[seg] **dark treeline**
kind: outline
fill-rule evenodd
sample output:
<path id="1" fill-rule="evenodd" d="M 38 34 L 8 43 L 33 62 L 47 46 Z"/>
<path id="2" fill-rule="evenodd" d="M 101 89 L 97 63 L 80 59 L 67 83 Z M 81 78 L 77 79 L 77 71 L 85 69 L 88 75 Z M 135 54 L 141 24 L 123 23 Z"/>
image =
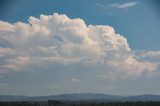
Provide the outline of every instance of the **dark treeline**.
<path id="1" fill-rule="evenodd" d="M 106 103 L 102 102 L 101 103 L 95 102 L 86 102 L 88 101 L 82 102 L 71 102 L 71 101 L 69 102 L 65 101 L 65 102 L 53 100 L 49 100 L 48 102 L 37 102 L 23 101 L 19 102 L 21 101 L 15 102 L 0 102 L 0 106 L 160 106 L 160 102 L 156 102 L 152 101 L 148 102 L 110 102 Z"/>

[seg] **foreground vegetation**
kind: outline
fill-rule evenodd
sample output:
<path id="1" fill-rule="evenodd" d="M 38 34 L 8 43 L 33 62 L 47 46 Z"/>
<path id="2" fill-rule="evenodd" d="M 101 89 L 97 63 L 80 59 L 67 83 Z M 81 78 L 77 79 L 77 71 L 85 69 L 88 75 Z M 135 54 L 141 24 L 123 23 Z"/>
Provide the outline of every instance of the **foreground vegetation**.
<path id="1" fill-rule="evenodd" d="M 160 102 L 153 102 L 155 101 L 151 102 L 107 102 L 109 103 L 101 102 L 86 102 L 88 101 L 82 102 L 83 101 L 79 102 L 81 101 L 77 102 L 65 101 L 66 102 L 62 101 L 64 102 L 60 101 L 50 100 L 47 102 L 41 102 L 25 101 L 9 102 L 0 102 L 0 106 L 160 106 Z"/>

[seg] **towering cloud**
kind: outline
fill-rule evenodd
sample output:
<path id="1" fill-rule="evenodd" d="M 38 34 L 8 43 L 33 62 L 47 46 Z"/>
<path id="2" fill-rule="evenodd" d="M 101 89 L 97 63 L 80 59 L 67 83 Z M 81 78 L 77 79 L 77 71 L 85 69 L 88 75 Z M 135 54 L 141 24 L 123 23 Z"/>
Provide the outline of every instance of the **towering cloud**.
<path id="1" fill-rule="evenodd" d="M 159 64 L 159 62 L 151 61 L 147 57 L 146 60 L 141 61 L 142 54 L 136 53 L 141 56 L 136 56 L 131 49 L 128 44 L 126 38 L 118 34 L 116 34 L 113 28 L 109 26 L 97 25 L 86 25 L 84 21 L 78 18 L 74 19 L 70 19 L 65 15 L 60 15 L 56 13 L 55 14 L 46 16 L 47 15 L 40 15 L 40 18 L 30 17 L 27 24 L 23 22 L 19 22 L 12 24 L 7 22 L 1 21 L 0 22 L 0 73 L 4 73 L 12 71 L 30 70 L 30 69 L 34 70 L 34 68 L 39 67 L 46 67 L 44 65 L 48 64 L 47 68 L 48 67 L 52 67 L 52 64 L 63 64 L 65 65 L 79 63 L 83 65 L 100 65 L 109 67 L 110 71 L 115 73 L 118 70 L 122 72 L 126 73 L 130 75 L 139 75 L 145 71 L 150 72 L 154 72 Z M 108 70 L 106 68 L 106 73 Z"/>

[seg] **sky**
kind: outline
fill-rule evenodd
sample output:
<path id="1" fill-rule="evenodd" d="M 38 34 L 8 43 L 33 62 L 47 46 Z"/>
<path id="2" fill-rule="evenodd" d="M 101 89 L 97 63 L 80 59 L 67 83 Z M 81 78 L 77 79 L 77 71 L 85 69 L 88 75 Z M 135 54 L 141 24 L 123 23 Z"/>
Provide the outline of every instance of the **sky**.
<path id="1" fill-rule="evenodd" d="M 116 0 L 51 0 L 6 0 L 2 0 L 0 4 L 0 95 L 26 95 L 31 96 L 54 95 L 68 93 L 101 93 L 117 95 L 129 95 L 152 94 L 160 94 L 160 86 L 159 82 L 160 78 L 160 41 L 159 43 L 160 35 L 160 15 L 159 6 L 160 4 L 158 0 L 122 0 L 124 1 Z"/>

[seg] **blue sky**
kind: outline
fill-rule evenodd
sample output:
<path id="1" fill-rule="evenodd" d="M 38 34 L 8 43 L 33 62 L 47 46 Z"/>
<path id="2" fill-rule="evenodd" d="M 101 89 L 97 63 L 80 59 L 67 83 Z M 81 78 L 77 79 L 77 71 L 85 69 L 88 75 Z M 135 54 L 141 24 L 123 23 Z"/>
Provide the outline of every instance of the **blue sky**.
<path id="1" fill-rule="evenodd" d="M 159 82 L 160 56 L 160 45 L 159 41 L 160 37 L 160 15 L 158 5 L 159 4 L 158 0 L 148 1 L 150 0 L 125 0 L 121 1 L 117 0 L 62 0 L 33 0 L 3 0 L 0 5 L 0 60 L 1 58 L 0 67 L 0 94 L 9 95 L 47 95 L 67 93 L 104 93 L 120 95 L 147 94 L 160 94 L 159 90 L 160 88 Z"/>

